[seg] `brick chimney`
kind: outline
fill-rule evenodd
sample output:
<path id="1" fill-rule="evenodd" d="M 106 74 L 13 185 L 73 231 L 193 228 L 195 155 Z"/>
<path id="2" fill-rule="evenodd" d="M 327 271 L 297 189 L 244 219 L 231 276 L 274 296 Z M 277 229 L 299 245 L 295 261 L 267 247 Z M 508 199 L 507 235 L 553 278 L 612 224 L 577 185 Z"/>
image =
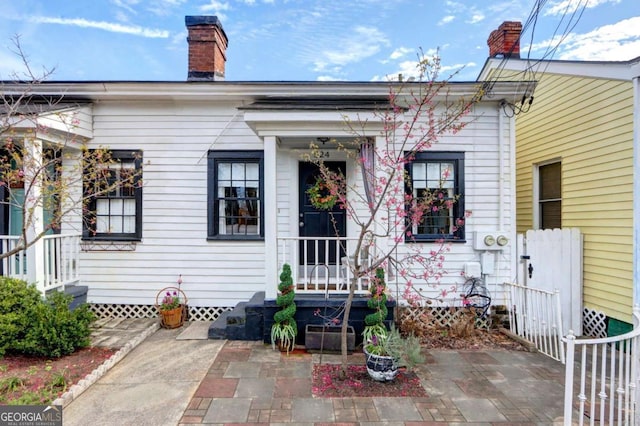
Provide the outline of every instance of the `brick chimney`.
<path id="1" fill-rule="evenodd" d="M 489 48 L 489 57 L 520 58 L 520 37 L 522 29 L 522 25 L 521 22 L 515 21 L 505 21 L 499 26 L 497 30 L 492 31 L 487 41 Z"/>
<path id="2" fill-rule="evenodd" d="M 217 16 L 186 16 L 185 21 L 188 32 L 187 42 L 189 47 L 188 52 L 188 81 L 215 81 L 224 80 L 225 74 L 226 52 L 228 44 L 228 39 Z"/>

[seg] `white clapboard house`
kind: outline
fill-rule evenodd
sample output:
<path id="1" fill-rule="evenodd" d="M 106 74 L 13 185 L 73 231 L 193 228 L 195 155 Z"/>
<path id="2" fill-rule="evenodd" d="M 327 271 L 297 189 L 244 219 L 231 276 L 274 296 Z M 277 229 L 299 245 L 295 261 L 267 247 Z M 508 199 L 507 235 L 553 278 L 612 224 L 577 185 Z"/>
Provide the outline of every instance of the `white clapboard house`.
<path id="1" fill-rule="evenodd" d="M 346 242 L 348 252 L 355 229 L 344 216 L 339 238 L 334 233 L 327 214 L 316 210 L 309 203 L 304 191 L 314 182 L 315 168 L 302 158 L 312 141 L 319 145 L 324 157 L 343 169 L 350 183 L 362 183 L 361 164 L 323 141 L 350 141 L 353 137 L 345 121 L 359 122 L 372 144 L 385 142 L 373 110 L 388 102 L 389 82 L 294 82 L 236 81 L 225 79 L 227 37 L 218 19 L 212 16 L 190 16 L 186 18 L 189 48 L 188 79 L 174 82 L 122 81 L 78 82 L 46 82 L 32 88 L 34 97 L 61 97 L 54 111 L 40 110 L 38 120 L 47 130 L 15 127 L 14 138 L 23 138 L 25 144 L 55 145 L 72 139 L 86 141 L 89 147 L 106 147 L 129 168 L 142 168 L 142 185 L 134 191 L 118 191 L 93 204 L 98 228 L 90 233 L 79 216 L 70 216 L 58 232 L 48 235 L 27 251 L 2 261 L 2 274 L 23 277 L 38 284 L 41 289 L 87 287 L 87 299 L 102 316 L 154 316 L 158 290 L 176 284 L 180 275 L 193 319 L 212 319 L 240 303 L 255 300 L 270 302 L 276 297 L 281 264 L 291 263 L 300 298 L 317 293 L 325 300 L 325 284 L 329 281 L 331 297 L 345 292 L 349 271 L 344 266 L 344 256 L 335 254 L 336 240 Z M 517 262 L 512 243 L 515 239 L 514 167 L 515 119 L 504 114 L 502 103 L 522 98 L 520 83 L 500 82 L 491 85 L 491 93 L 475 103 L 467 119 L 471 122 L 460 132 L 446 136 L 416 159 L 416 164 L 451 164 L 459 198 L 450 215 L 461 218 L 466 210 L 472 212 L 464 227 L 452 233 L 415 235 L 425 251 L 433 249 L 436 238 L 452 239 L 441 282 L 424 289 L 434 295 L 456 295 L 468 276 L 482 277 L 494 304 L 504 302 L 503 282 L 512 281 Z M 4 204 L 0 216 L 0 238 L 4 252 L 15 243 L 19 218 L 14 210 Z M 447 93 L 451 99 L 477 95 L 479 82 L 450 82 Z M 397 274 L 388 280 L 393 293 L 404 285 Z M 3 92 L 23 90 L 23 84 L 4 82 Z M 2 198 L 15 189 L 2 187 Z M 356 293 L 367 293 L 361 282 Z M 75 147 L 67 143 L 64 149 L 72 153 Z M 43 211 L 40 227 L 47 217 Z M 416 181 L 425 177 L 409 176 Z"/>

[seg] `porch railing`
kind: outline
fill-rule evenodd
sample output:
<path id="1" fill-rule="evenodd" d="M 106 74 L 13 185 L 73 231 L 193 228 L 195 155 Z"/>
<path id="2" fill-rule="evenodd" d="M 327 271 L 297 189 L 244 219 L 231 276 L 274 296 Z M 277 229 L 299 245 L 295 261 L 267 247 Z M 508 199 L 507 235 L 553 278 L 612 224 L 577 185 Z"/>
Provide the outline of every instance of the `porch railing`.
<path id="1" fill-rule="evenodd" d="M 287 263 L 291 265 L 293 280 L 297 287 L 297 292 L 306 293 L 331 294 L 345 294 L 349 292 L 349 285 L 353 277 L 352 267 L 354 260 L 352 255 L 356 246 L 357 239 L 344 237 L 279 237 L 278 242 L 278 266 Z M 368 292 L 368 278 L 362 277 L 355 281 L 355 294 L 362 294 Z M 371 261 L 375 258 L 375 252 L 372 248 L 361 253 L 361 262 L 366 265 L 371 265 Z"/>
<path id="2" fill-rule="evenodd" d="M 56 234 L 45 236 L 26 250 L 22 250 L 0 261 L 0 273 L 4 276 L 16 278 L 35 283 L 40 291 L 44 293 L 53 289 L 63 289 L 67 285 L 77 282 L 79 277 L 80 234 Z M 0 248 L 2 253 L 6 253 L 14 249 L 20 241 L 18 236 L 0 236 Z"/>
<path id="3" fill-rule="evenodd" d="M 562 322 L 559 291 L 552 292 L 511 283 L 505 283 L 509 290 L 511 315 L 510 316 L 510 330 L 526 340 L 533 342 L 539 351 L 555 359 L 564 363 L 565 359 L 564 347 L 562 343 Z"/>
<path id="4" fill-rule="evenodd" d="M 62 288 L 79 280 L 79 274 L 80 234 L 60 234 L 58 235 L 48 235 L 43 238 L 45 255 L 44 256 L 45 273 L 44 274 L 44 291 L 56 288 Z"/>
<path id="5" fill-rule="evenodd" d="M 640 310 L 634 308 L 634 329 L 630 332 L 619 336 L 596 339 L 577 339 L 571 332 L 563 340 L 567 345 L 565 373 L 564 424 L 571 425 L 575 413 L 577 423 L 581 425 L 585 423 L 607 425 L 639 425 L 638 412 L 638 366 L 640 330 Z"/>
<path id="6" fill-rule="evenodd" d="M 26 250 L 22 250 L 1 260 L 0 261 L 0 274 L 3 276 L 26 280 L 27 280 L 26 257 Z M 0 236 L 0 253 L 7 253 L 15 249 L 15 248 L 19 243 L 21 237 L 15 236 Z"/>

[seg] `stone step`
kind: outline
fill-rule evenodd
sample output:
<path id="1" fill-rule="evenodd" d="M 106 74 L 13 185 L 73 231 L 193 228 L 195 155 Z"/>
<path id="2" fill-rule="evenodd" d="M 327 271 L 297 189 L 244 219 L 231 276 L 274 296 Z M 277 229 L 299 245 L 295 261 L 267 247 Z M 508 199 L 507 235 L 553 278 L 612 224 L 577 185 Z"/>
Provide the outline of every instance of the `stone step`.
<path id="1" fill-rule="evenodd" d="M 262 336 L 263 320 L 262 313 L 264 309 L 264 292 L 258 292 L 247 302 L 240 302 L 230 311 L 223 312 L 209 327 L 208 335 L 209 339 L 248 340 L 261 340 Z"/>
<path id="2" fill-rule="evenodd" d="M 215 321 L 213 321 L 209 327 L 208 334 L 208 338 L 215 340 L 222 340 L 226 339 L 227 318 L 231 311 L 226 311 L 219 315 Z"/>

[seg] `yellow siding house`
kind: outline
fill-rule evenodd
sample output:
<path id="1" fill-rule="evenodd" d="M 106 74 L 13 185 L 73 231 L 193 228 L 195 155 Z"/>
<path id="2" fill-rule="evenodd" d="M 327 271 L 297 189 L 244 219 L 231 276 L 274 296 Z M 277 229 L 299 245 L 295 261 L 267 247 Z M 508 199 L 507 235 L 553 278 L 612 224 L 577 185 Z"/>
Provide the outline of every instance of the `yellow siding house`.
<path id="1" fill-rule="evenodd" d="M 638 79 L 640 75 L 640 57 L 624 62 L 600 62 L 521 59 L 512 44 L 502 51 L 490 42 L 490 55 L 478 79 L 487 82 L 499 80 L 518 81 L 538 81 L 534 91 L 516 105 L 506 105 L 507 110 L 516 115 L 516 200 L 517 232 L 523 233 L 530 229 L 563 228 L 579 228 L 583 236 L 583 299 L 585 309 L 601 312 L 618 324 L 630 323 L 634 296 L 634 239 L 634 141 L 638 142 Z"/>

